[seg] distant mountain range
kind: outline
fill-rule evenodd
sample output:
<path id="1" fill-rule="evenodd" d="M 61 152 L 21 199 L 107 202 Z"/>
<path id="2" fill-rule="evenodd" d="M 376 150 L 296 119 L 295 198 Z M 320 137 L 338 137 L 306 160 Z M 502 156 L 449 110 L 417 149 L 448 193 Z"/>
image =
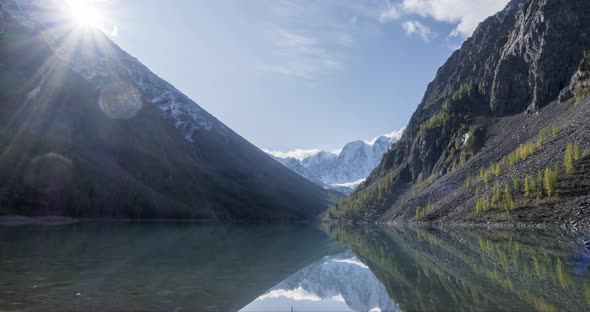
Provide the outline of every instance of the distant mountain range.
<path id="1" fill-rule="evenodd" d="M 324 187 L 336 190 L 346 194 L 350 194 L 354 188 L 364 181 L 364 180 L 380 162 L 383 155 L 401 136 L 403 132 L 403 129 L 389 134 L 377 137 L 370 141 L 365 141 L 359 140 L 347 143 L 341 150 L 335 152 L 331 151 L 311 150 L 310 151 L 300 150 L 293 152 L 281 152 L 265 151 L 288 168 L 302 176 Z"/>
<path id="2" fill-rule="evenodd" d="M 338 195 L 314 184 L 287 169 L 236 133 L 119 47 L 100 31 L 73 25 L 53 2 L 7 0 L 0 2 L 0 165 L 0 215 L 59 215 L 93 218 L 178 218 L 214 221 L 253 220 L 288 220 L 312 218 L 325 210 Z"/>

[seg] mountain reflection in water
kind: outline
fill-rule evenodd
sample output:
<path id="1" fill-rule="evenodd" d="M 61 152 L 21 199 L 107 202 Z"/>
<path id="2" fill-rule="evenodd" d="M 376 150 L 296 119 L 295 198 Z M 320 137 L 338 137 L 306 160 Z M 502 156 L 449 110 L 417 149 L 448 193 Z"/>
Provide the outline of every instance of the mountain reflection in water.
<path id="1" fill-rule="evenodd" d="M 386 288 L 390 296 L 404 311 L 455 311 L 459 310 L 480 311 L 534 311 L 590 311 L 590 272 L 587 265 L 589 254 L 583 239 L 589 237 L 583 233 L 549 231 L 482 229 L 446 229 L 411 227 L 369 227 L 329 226 L 326 231 L 340 241 L 346 243 L 362 262 L 366 264 Z"/>
<path id="2" fill-rule="evenodd" d="M 355 311 L 514 311 L 590 311 L 590 254 L 583 242 L 589 238 L 588 233 L 573 232 L 440 228 L 324 225 L 320 228 L 310 225 L 227 225 L 132 223 L 107 224 L 80 223 L 60 226 L 0 226 L 0 311 L 52 311 L 56 310 L 97 311 L 139 310 L 144 311 L 254 311 Z"/>
<path id="3" fill-rule="evenodd" d="M 292 308 L 296 311 L 399 311 L 399 307 L 390 299 L 384 286 L 358 258 L 349 251 L 332 256 L 328 256 L 304 268 L 275 286 L 242 309 L 242 311 L 288 311 Z"/>

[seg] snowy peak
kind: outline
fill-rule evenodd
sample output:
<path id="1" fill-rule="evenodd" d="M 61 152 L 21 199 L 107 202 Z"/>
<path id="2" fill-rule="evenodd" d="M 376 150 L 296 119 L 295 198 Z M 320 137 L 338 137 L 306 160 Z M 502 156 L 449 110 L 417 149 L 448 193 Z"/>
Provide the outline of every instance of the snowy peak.
<path id="1" fill-rule="evenodd" d="M 343 189 L 348 193 L 364 180 L 370 173 L 380 162 L 383 155 L 399 138 L 403 129 L 389 134 L 377 137 L 369 141 L 356 140 L 345 144 L 339 153 L 335 153 L 326 151 L 310 150 L 296 150 L 284 153 L 278 152 L 267 152 L 284 165 L 293 171 L 317 183 L 320 181 L 320 185 L 326 187 L 327 185 Z M 287 155 L 306 155 L 298 159 L 293 157 L 280 157 Z"/>
<path id="2" fill-rule="evenodd" d="M 0 5 L 1 11 L 22 22 L 23 25 L 36 32 L 42 32 L 41 38 L 52 48 L 55 59 L 68 67 L 96 87 L 101 94 L 107 94 L 102 99 L 101 109 L 110 117 L 117 119 L 131 119 L 141 107 L 143 102 L 156 106 L 162 113 L 181 133 L 186 140 L 193 142 L 193 136 L 201 130 L 208 131 L 216 130 L 222 133 L 227 131 L 227 127 L 178 90 L 152 72 L 135 58 L 121 49 L 104 34 L 98 30 L 92 30 L 93 41 L 73 40 L 75 36 L 84 36 L 67 21 L 59 20 L 59 16 L 56 12 L 67 11 L 66 4 L 53 1 L 54 10 L 47 10 L 39 9 L 27 1 L 9 1 Z M 62 27 L 46 27 L 46 24 L 59 23 Z"/>
<path id="3" fill-rule="evenodd" d="M 0 213 L 19 215 L 58 215 L 87 218 L 123 218 L 138 219 L 159 218 L 205 220 L 212 222 L 235 222 L 241 220 L 303 220 L 313 218 L 324 211 L 338 197 L 281 165 L 223 124 L 170 84 L 160 78 L 109 39 L 104 33 L 91 27 L 76 27 L 67 14 L 60 15 L 60 7 L 68 4 L 62 0 L 2 0 L 0 6 L 0 77 L 8 77 L 8 87 L 0 88 L 2 103 L 0 115 L 5 142 L 35 142 L 35 148 L 5 149 L 0 158 L 3 181 L 1 193 L 5 209 Z M 52 175 L 35 175 L 24 185 L 21 178 L 32 172 L 50 172 Z M 22 204 L 22 188 L 27 189 L 27 205 Z"/>

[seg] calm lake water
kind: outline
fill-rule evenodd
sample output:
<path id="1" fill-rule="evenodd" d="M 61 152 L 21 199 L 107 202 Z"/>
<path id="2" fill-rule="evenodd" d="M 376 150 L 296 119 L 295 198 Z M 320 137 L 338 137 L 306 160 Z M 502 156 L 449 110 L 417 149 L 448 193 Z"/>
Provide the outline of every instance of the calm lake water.
<path id="1" fill-rule="evenodd" d="M 131 224 L 82 223 L 56 226 L 0 226 L 0 311 L 41 311 L 64 310 L 89 311 L 193 311 L 197 310 L 242 311 L 419 311 L 493 310 L 590 311 L 590 252 L 583 243 L 590 237 L 584 233 L 544 231 L 461 230 L 455 229 L 412 228 L 292 225 L 224 225 L 135 223 Z"/>

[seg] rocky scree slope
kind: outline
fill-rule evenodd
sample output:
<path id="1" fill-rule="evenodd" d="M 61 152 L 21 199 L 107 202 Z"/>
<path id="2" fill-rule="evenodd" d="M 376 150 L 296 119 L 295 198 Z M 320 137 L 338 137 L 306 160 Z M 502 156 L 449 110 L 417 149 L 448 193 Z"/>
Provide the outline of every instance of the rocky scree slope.
<path id="1" fill-rule="evenodd" d="M 112 42 L 101 31 L 77 28 L 66 21 L 57 9 L 26 1 L 1 1 L 0 6 L 0 156 L 0 215 L 61 215 L 96 218 L 182 218 L 215 221 L 276 220 L 295 220 L 311 218 L 324 211 L 335 195 L 293 173 L 241 137 Z"/>
<path id="2" fill-rule="evenodd" d="M 527 168 L 532 176 L 549 164 L 542 161 L 541 155 L 548 155 L 551 148 L 554 157 L 563 152 L 568 143 L 576 143 L 587 149 L 587 134 L 583 132 L 588 109 L 587 102 L 582 100 L 587 93 L 585 52 L 590 49 L 590 2 L 581 0 L 513 0 L 500 12 L 481 23 L 475 31 L 438 71 L 436 77 L 428 86 L 422 101 L 413 115 L 403 136 L 384 157 L 381 163 L 355 192 L 330 210 L 325 217 L 358 221 L 407 222 L 419 221 L 474 222 L 482 221 L 481 216 L 493 213 L 489 210 L 472 220 L 472 213 L 477 190 L 460 188 L 468 177 L 477 178 L 481 168 L 497 163 L 524 143 L 534 140 L 541 130 L 557 127 L 559 134 L 554 143 L 545 145 L 534 153 L 528 161 L 538 158 L 537 166 Z M 524 219 L 513 212 L 493 221 L 518 222 L 564 222 L 551 217 L 537 218 L 540 214 L 532 212 Z M 461 196 L 458 200 L 447 203 L 449 196 Z M 578 133 L 577 137 L 566 137 L 563 133 Z M 552 158 L 551 166 L 561 158 Z M 560 96 L 561 102 L 552 104 Z M 563 209 L 574 209 L 571 204 Z"/>

